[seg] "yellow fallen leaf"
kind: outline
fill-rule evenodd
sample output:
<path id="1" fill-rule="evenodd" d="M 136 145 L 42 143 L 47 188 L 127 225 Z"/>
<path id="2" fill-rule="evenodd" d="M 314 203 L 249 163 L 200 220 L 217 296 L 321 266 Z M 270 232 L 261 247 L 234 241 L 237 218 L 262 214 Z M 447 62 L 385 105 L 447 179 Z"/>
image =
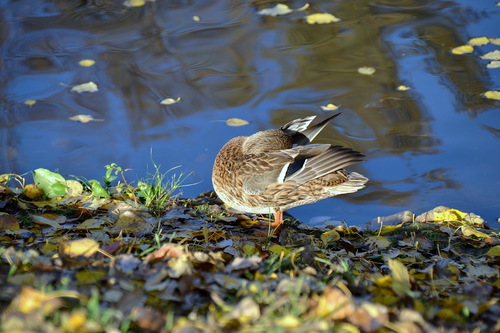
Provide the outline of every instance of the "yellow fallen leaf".
<path id="1" fill-rule="evenodd" d="M 279 318 L 275 321 L 276 325 L 286 328 L 291 328 L 298 327 L 300 324 L 301 326 L 301 321 L 295 316 L 290 315 L 286 315 L 283 317 Z"/>
<path id="2" fill-rule="evenodd" d="M 486 254 L 486 255 L 491 256 L 496 256 L 496 257 L 500 256 L 500 245 L 497 245 L 489 249 L 487 253 Z"/>
<path id="3" fill-rule="evenodd" d="M 95 61 L 91 59 L 84 59 L 80 61 L 79 60 L 79 65 L 85 67 L 90 67 L 94 65 L 95 63 Z"/>
<path id="4" fill-rule="evenodd" d="M 245 120 L 238 118 L 230 118 L 226 120 L 226 124 L 229 126 L 236 127 L 243 126 L 249 124 L 249 122 Z"/>
<path id="5" fill-rule="evenodd" d="M 91 121 L 96 120 L 90 115 L 85 115 L 82 114 L 74 116 L 68 118 L 73 121 L 78 121 L 82 123 L 87 123 Z"/>
<path id="6" fill-rule="evenodd" d="M 96 253 L 99 249 L 99 244 L 95 240 L 88 238 L 84 238 L 82 239 L 74 240 L 66 242 L 67 241 L 60 241 L 60 253 L 66 257 L 75 258 L 80 256 L 84 256 L 89 257 Z"/>
<path id="7" fill-rule="evenodd" d="M 27 184 L 23 189 L 23 194 L 27 197 L 31 199 L 34 199 L 40 197 L 44 195 L 44 193 L 42 189 L 37 188 L 35 184 Z"/>
<path id="8" fill-rule="evenodd" d="M 329 104 L 325 106 L 321 106 L 321 109 L 325 111 L 334 111 L 338 109 L 339 107 L 333 104 L 329 103 Z"/>
<path id="9" fill-rule="evenodd" d="M 193 21 L 198 22 L 200 21 L 200 17 L 195 15 L 192 17 Z"/>
<path id="10" fill-rule="evenodd" d="M 322 233 L 320 237 L 324 245 L 329 244 L 327 243 L 332 242 L 336 241 L 340 239 L 340 236 L 338 232 L 334 230 L 330 230 L 332 231 L 329 231 Z"/>
<path id="11" fill-rule="evenodd" d="M 145 0 L 127 0 L 123 2 L 123 5 L 129 7 L 137 7 L 144 6 L 145 4 Z"/>
<path id="12" fill-rule="evenodd" d="M 473 46 L 469 45 L 461 45 L 463 46 L 459 46 L 452 49 L 451 51 L 453 54 L 460 55 L 465 54 L 472 53 L 474 50 Z"/>
<path id="13" fill-rule="evenodd" d="M 365 66 L 357 68 L 357 72 L 360 74 L 367 75 L 371 75 L 375 73 L 376 71 L 376 69 L 372 67 Z"/>
<path id="14" fill-rule="evenodd" d="M 489 38 L 485 37 L 474 37 L 476 38 L 471 38 L 468 42 L 469 45 L 474 46 L 482 46 L 487 44 L 490 42 Z"/>
<path id="15" fill-rule="evenodd" d="M 487 63 L 487 68 L 493 69 L 496 68 L 500 68 L 500 60 L 495 60 L 491 61 L 488 65 Z"/>
<path id="16" fill-rule="evenodd" d="M 36 100 L 26 100 L 24 103 L 25 105 L 32 106 L 36 103 Z"/>
<path id="17" fill-rule="evenodd" d="M 500 100 L 500 91 L 486 91 L 483 96 L 486 98 L 496 100 Z"/>
<path id="18" fill-rule="evenodd" d="M 481 232 L 472 227 L 466 225 L 462 225 L 460 228 L 464 236 L 470 237 L 468 236 L 474 236 L 483 239 L 487 238 L 490 236 L 488 234 Z"/>
<path id="19" fill-rule="evenodd" d="M 401 85 L 397 87 L 396 90 L 401 91 L 406 91 L 411 90 L 411 88 L 403 85 Z"/>
<path id="20" fill-rule="evenodd" d="M 493 60 L 500 60 L 500 50 L 495 50 L 490 52 L 489 52 L 480 57 L 482 58 L 480 59 Z"/>
<path id="21" fill-rule="evenodd" d="M 98 87 L 97 84 L 91 81 L 86 83 L 85 83 L 72 87 L 71 91 L 78 93 L 89 92 L 96 92 L 98 91 Z"/>
<path id="22" fill-rule="evenodd" d="M 160 102 L 161 105 L 171 105 L 177 103 L 181 100 L 181 97 L 177 97 L 176 99 L 172 98 L 167 98 L 161 101 Z"/>
<path id="23" fill-rule="evenodd" d="M 65 216 L 52 214 L 46 213 L 48 214 L 41 214 L 33 215 L 31 216 L 33 220 L 37 223 L 41 224 L 48 225 L 56 229 L 60 229 L 61 225 L 59 224 L 66 222 L 66 218 Z"/>
<path id="24" fill-rule="evenodd" d="M 329 13 L 317 13 L 309 15 L 305 16 L 307 24 L 327 24 L 341 21 L 340 19 Z"/>
<path id="25" fill-rule="evenodd" d="M 276 16 L 285 15 L 291 13 L 292 11 L 287 5 L 283 4 L 278 4 L 275 6 L 270 8 L 266 8 L 259 11 L 258 13 L 259 15 L 272 16 Z"/>
<path id="26" fill-rule="evenodd" d="M 391 271 L 393 279 L 391 285 L 394 292 L 399 296 L 404 296 L 411 292 L 411 285 L 408 271 L 405 265 L 400 262 L 400 261 L 392 259 L 388 259 L 388 265 Z"/>
<path id="27" fill-rule="evenodd" d="M 500 38 L 489 38 L 490 43 L 494 44 L 495 45 L 500 45 Z"/>
<path id="28" fill-rule="evenodd" d="M 434 212 L 434 221 L 458 220 L 462 220 L 467 213 L 465 213 L 455 209 L 449 209 L 443 212 Z"/>

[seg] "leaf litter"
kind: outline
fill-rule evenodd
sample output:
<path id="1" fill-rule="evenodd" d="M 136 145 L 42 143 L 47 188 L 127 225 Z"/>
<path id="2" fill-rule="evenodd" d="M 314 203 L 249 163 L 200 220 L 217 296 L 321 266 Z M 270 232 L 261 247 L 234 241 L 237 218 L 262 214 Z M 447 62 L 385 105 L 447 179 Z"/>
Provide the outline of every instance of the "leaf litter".
<path id="1" fill-rule="evenodd" d="M 84 184 L 82 192 L 70 192 L 64 186 L 56 197 L 52 184 L 65 184 L 65 177 L 38 169 L 38 182 L 32 186 L 43 186 L 44 195 L 30 198 L 11 185 L 13 178 L 24 185 L 20 176 L 0 175 L 0 278 L 1 326 L 4 331 L 108 332 L 113 331 L 189 332 L 280 331 L 314 332 L 323 331 L 377 332 L 496 331 L 500 328 L 499 283 L 500 247 L 499 230 L 492 229 L 477 215 L 443 207 L 416 216 L 408 211 L 393 216 L 376 218 L 365 228 L 345 225 L 320 228 L 308 227 L 289 217 L 278 236 L 263 236 L 261 227 L 247 228 L 244 223 L 259 217 L 231 213 L 212 192 L 201 193 L 198 198 L 172 200 L 163 214 L 152 214 L 129 185 L 128 196 L 123 193 L 123 184 L 104 188 L 110 193 L 109 198 L 93 196 L 90 187 Z"/>

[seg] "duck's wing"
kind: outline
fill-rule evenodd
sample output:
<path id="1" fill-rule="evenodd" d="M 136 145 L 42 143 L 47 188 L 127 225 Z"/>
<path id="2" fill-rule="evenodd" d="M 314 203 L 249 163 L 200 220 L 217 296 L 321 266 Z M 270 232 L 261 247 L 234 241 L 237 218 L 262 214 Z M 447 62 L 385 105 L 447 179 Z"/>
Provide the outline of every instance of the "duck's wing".
<path id="1" fill-rule="evenodd" d="M 286 173 L 285 181 L 293 182 L 298 184 L 302 184 L 311 180 L 333 173 L 346 167 L 363 161 L 365 156 L 359 152 L 339 146 L 330 146 L 327 150 L 320 154 L 311 157 L 304 160 L 300 168 L 295 167 L 295 169 L 290 168 L 290 172 Z"/>
<path id="2" fill-rule="evenodd" d="M 330 148 L 330 144 L 311 144 L 313 145 L 301 146 L 288 149 L 273 151 L 266 153 L 250 156 L 241 163 L 237 169 L 243 181 L 243 190 L 248 194 L 263 194 L 267 187 L 275 183 L 282 183 L 285 179 L 289 171 L 290 166 L 294 166 L 295 164 L 325 153 Z"/>
<path id="3" fill-rule="evenodd" d="M 293 144 L 300 145 L 306 145 L 310 143 L 324 128 L 332 119 L 340 115 L 342 113 L 338 113 L 328 118 L 327 118 L 319 123 L 309 127 L 311 123 L 317 116 L 312 116 L 304 118 L 294 120 L 282 126 L 280 129 L 286 133 L 292 136 Z"/>

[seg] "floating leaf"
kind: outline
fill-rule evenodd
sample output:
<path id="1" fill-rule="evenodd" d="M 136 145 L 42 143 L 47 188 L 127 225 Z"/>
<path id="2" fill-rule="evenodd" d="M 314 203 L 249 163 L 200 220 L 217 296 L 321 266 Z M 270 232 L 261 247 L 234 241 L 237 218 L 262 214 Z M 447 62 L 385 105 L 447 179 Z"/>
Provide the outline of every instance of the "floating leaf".
<path id="1" fill-rule="evenodd" d="M 98 87 L 97 84 L 91 81 L 89 82 L 74 86 L 71 90 L 72 91 L 77 93 L 92 92 L 96 92 L 98 91 Z"/>
<path id="2" fill-rule="evenodd" d="M 500 50 L 496 50 L 487 53 L 480 57 L 483 59 L 490 60 L 500 60 Z"/>
<path id="3" fill-rule="evenodd" d="M 200 21 L 200 17 L 195 15 L 192 17 L 193 21 L 198 22 Z"/>
<path id="4" fill-rule="evenodd" d="M 66 180 L 61 175 L 42 168 L 40 168 L 33 171 L 33 177 L 36 184 L 38 188 L 42 189 L 45 194 L 50 198 L 66 195 Z"/>
<path id="5" fill-rule="evenodd" d="M 80 115 L 73 116 L 68 118 L 73 121 L 78 121 L 82 123 L 87 123 L 95 120 L 92 115 L 87 115 L 80 114 Z"/>
<path id="6" fill-rule="evenodd" d="M 272 16 L 276 16 L 285 15 L 291 13 L 292 11 L 287 5 L 283 4 L 277 4 L 276 6 L 269 8 L 263 9 L 258 12 L 259 15 Z"/>
<path id="7" fill-rule="evenodd" d="M 474 37 L 476 38 L 471 38 L 468 42 L 469 45 L 474 46 L 482 46 L 487 44 L 490 42 L 489 38 L 485 37 Z"/>
<path id="8" fill-rule="evenodd" d="M 372 67 L 365 66 L 357 68 L 357 72 L 360 74 L 367 75 L 373 75 L 376 71 L 376 69 Z"/>
<path id="9" fill-rule="evenodd" d="M 32 106 L 38 101 L 34 100 L 26 100 L 24 103 L 25 105 Z"/>
<path id="10" fill-rule="evenodd" d="M 500 91 L 486 91 L 483 96 L 489 99 L 498 100 L 500 100 Z"/>
<path id="11" fill-rule="evenodd" d="M 461 45 L 463 46 L 459 46 L 452 49 L 451 51 L 453 54 L 460 55 L 465 54 L 472 53 L 474 50 L 473 46 L 469 45 Z"/>
<path id="12" fill-rule="evenodd" d="M 123 5 L 129 7 L 139 7 L 144 6 L 146 1 L 144 0 L 127 0 L 123 2 Z"/>
<path id="13" fill-rule="evenodd" d="M 84 59 L 79 61 L 79 65 L 85 67 L 90 67 L 94 65 L 95 63 L 95 61 L 91 59 Z"/>
<path id="14" fill-rule="evenodd" d="M 181 97 L 177 97 L 177 99 L 169 98 L 167 98 L 161 101 L 160 104 L 165 105 L 171 105 L 177 103 L 181 100 Z"/>
<path id="15" fill-rule="evenodd" d="M 306 18 L 306 22 L 309 24 L 326 24 L 333 23 L 341 21 L 340 19 L 329 13 L 314 13 L 316 14 L 307 15 Z"/>
<path id="16" fill-rule="evenodd" d="M 321 106 L 321 109 L 325 111 L 334 111 L 338 109 L 339 107 L 333 104 L 330 103 L 325 106 Z"/>
<path id="17" fill-rule="evenodd" d="M 500 38 L 489 38 L 490 43 L 494 44 L 495 45 L 500 45 Z"/>
<path id="18" fill-rule="evenodd" d="M 249 122 L 245 120 L 238 118 L 230 118 L 226 120 L 226 124 L 229 126 L 236 127 L 243 126 L 249 124 Z"/>
<path id="19" fill-rule="evenodd" d="M 491 61 L 488 65 L 487 63 L 487 68 L 493 69 L 496 68 L 500 68 L 500 60 L 493 60 L 495 61 Z"/>
<path id="20" fill-rule="evenodd" d="M 397 87 L 396 90 L 401 91 L 406 91 L 411 90 L 411 88 L 403 85 L 401 85 Z"/>

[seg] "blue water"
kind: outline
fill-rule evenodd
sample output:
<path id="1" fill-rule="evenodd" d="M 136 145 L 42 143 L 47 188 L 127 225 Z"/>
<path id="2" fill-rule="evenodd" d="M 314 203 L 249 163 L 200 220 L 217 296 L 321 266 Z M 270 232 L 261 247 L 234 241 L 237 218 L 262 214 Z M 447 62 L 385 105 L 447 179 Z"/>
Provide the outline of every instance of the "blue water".
<path id="1" fill-rule="evenodd" d="M 320 106 L 332 103 L 341 106 L 342 115 L 318 137 L 317 141 L 348 146 L 367 154 L 367 162 L 351 168 L 371 178 L 367 188 L 357 193 L 291 209 L 290 213 L 304 222 L 315 224 L 322 220 L 343 220 L 350 225 L 362 225 L 375 217 L 389 215 L 407 209 L 419 214 L 438 206 L 443 205 L 478 214 L 495 227 L 500 216 L 500 102 L 485 99 L 480 95 L 488 90 L 500 90 L 500 69 L 486 69 L 487 62 L 478 56 L 500 47 L 489 45 L 478 47 L 473 55 L 451 55 L 451 48 L 464 44 L 472 37 L 500 37 L 500 7 L 485 1 L 316 1 L 307 13 L 330 12 L 341 18 L 342 22 L 326 25 L 306 25 L 301 11 L 282 17 L 263 17 L 257 14 L 260 8 L 247 1 L 157 1 L 140 8 L 127 8 L 117 2 L 81 3 L 77 1 L 43 1 L 13 0 L 0 3 L 0 173 L 13 172 L 23 174 L 40 167 L 92 179 L 102 179 L 105 165 L 113 162 L 131 170 L 125 174 L 130 182 L 146 178 L 153 170 L 150 153 L 163 170 L 180 165 L 176 172 L 192 173 L 186 182 L 197 184 L 182 189 L 182 196 L 195 196 L 211 188 L 211 171 L 213 160 L 221 146 L 232 137 L 279 126 L 295 118 L 312 115 L 327 116 Z M 100 90 L 95 93 L 78 94 L 70 91 L 72 86 L 89 81 L 97 82 Z M 77 114 L 89 114 L 101 120 L 84 124 L 67 119 Z M 233 117 L 245 119 L 252 123 L 243 127 L 228 127 L 223 120 Z M 372 76 L 359 75 L 355 69 L 362 66 L 372 66 L 378 71 Z M 163 107 L 159 102 L 168 97 L 182 97 L 179 103 Z M 94 59 L 96 64 L 88 68 L 77 65 L 81 59 Z M 395 90 L 400 84 L 411 88 L 405 92 Z M 291 8 L 300 8 L 303 2 L 293 2 Z M 23 104 L 27 100 L 37 100 L 33 106 Z"/>

